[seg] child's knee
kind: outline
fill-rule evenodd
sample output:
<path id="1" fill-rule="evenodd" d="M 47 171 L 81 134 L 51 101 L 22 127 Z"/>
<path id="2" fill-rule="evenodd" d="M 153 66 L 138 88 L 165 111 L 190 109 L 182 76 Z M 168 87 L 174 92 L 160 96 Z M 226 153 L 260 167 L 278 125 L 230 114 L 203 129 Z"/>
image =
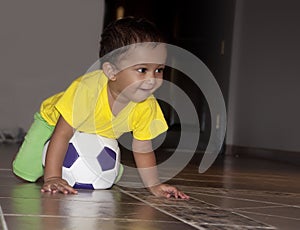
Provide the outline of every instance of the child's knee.
<path id="1" fill-rule="evenodd" d="M 38 180 L 43 174 L 43 170 L 42 166 L 32 168 L 31 165 L 26 165 L 21 162 L 16 158 L 13 162 L 12 166 L 12 170 L 15 176 L 23 181 L 32 182 L 34 182 Z"/>

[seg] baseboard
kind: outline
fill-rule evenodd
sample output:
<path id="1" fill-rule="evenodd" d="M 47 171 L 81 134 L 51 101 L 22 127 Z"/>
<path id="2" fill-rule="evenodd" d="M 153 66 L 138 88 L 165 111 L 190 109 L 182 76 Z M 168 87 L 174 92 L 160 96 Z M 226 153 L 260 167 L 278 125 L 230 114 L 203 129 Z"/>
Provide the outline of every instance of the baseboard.
<path id="1" fill-rule="evenodd" d="M 300 165 L 300 152 L 287 151 L 279 150 L 268 149 L 249 147 L 230 145 L 226 145 L 226 155 L 229 155 L 245 157 L 252 157 L 281 162 L 287 163 L 295 165 Z"/>

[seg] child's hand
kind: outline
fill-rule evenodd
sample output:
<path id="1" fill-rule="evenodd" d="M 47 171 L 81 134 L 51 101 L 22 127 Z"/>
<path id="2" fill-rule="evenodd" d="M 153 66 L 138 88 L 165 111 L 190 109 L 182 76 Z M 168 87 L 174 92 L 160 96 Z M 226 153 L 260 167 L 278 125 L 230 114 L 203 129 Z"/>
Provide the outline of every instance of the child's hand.
<path id="1" fill-rule="evenodd" d="M 189 198 L 189 196 L 178 190 L 176 187 L 168 185 L 169 184 L 161 184 L 154 186 L 148 189 L 150 189 L 150 190 L 155 196 L 160 197 L 164 197 L 168 198 L 175 197 L 176 199 L 180 198 L 178 199 L 188 200 Z"/>
<path id="2" fill-rule="evenodd" d="M 63 179 L 59 177 L 52 177 L 48 179 L 44 182 L 43 188 L 42 186 L 41 192 L 46 192 L 55 193 L 60 192 L 64 194 L 77 194 L 78 192 L 72 187 Z"/>

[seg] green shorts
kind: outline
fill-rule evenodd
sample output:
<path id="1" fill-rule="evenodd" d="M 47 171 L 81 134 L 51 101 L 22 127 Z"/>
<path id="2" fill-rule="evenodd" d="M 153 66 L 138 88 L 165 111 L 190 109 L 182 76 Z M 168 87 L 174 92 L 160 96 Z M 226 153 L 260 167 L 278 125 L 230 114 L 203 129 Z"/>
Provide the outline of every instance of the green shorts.
<path id="1" fill-rule="evenodd" d="M 29 130 L 15 159 L 13 163 L 13 172 L 19 177 L 27 181 L 34 182 L 43 175 L 44 172 L 42 162 L 42 156 L 44 145 L 51 136 L 54 130 L 55 126 L 51 126 L 41 117 L 40 113 L 35 113 L 34 117 L 34 121 Z"/>
<path id="2" fill-rule="evenodd" d="M 50 139 L 54 130 L 55 126 L 51 126 L 43 119 L 41 115 L 37 112 L 34 116 L 34 121 L 29 130 L 15 159 L 13 163 L 13 172 L 19 177 L 25 180 L 30 182 L 34 182 L 41 177 L 44 173 L 44 169 L 42 163 L 42 158 L 44 146 L 46 142 Z M 117 183 L 120 179 L 123 173 L 124 168 L 120 163 L 120 167 L 118 175 L 114 183 Z"/>

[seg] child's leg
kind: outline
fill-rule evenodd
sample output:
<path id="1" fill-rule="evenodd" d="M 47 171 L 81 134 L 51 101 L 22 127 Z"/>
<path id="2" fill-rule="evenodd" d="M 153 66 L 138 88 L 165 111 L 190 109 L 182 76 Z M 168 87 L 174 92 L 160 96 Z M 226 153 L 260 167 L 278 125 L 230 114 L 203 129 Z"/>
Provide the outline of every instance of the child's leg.
<path id="1" fill-rule="evenodd" d="M 39 113 L 34 114 L 34 121 L 30 128 L 18 153 L 13 163 L 13 172 L 19 177 L 23 179 L 34 183 L 37 179 L 43 175 L 42 154 L 45 142 L 50 138 L 54 130 L 54 126 L 49 126 Z"/>
<path id="2" fill-rule="evenodd" d="M 114 184 L 117 184 L 120 180 L 123 174 L 124 170 L 124 166 L 121 164 L 120 163 L 119 171 L 117 176 L 114 182 Z"/>

